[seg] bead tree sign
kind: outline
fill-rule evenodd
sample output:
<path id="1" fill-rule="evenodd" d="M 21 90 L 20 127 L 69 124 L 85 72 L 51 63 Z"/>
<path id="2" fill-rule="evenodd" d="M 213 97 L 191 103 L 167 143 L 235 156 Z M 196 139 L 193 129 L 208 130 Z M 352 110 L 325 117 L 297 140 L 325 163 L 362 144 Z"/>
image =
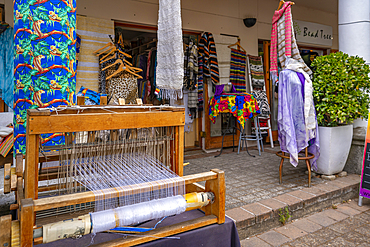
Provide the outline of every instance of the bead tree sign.
<path id="1" fill-rule="evenodd" d="M 360 187 L 359 198 L 359 206 L 362 206 L 362 199 L 363 197 L 370 198 L 370 129 L 370 122 L 368 122 L 366 137 L 365 142 L 365 147 L 363 159 L 363 165 L 362 170 Z"/>

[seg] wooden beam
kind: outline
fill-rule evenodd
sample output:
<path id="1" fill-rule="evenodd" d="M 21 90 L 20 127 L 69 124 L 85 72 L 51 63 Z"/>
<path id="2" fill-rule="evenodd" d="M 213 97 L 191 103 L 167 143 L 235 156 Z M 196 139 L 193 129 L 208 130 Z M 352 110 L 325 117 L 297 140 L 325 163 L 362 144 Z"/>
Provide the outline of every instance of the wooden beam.
<path id="1" fill-rule="evenodd" d="M 16 196 L 17 204 L 19 205 L 22 199 L 23 200 L 24 198 L 24 192 L 23 183 L 23 179 L 22 177 L 18 177 L 17 182 L 17 191 Z M 20 215 L 20 211 L 18 208 L 17 213 L 18 211 L 17 215 Z"/>
<path id="2" fill-rule="evenodd" d="M 85 104 L 85 97 L 83 96 L 77 96 L 77 105 L 80 105 L 81 106 Z"/>
<path id="3" fill-rule="evenodd" d="M 17 188 L 17 176 L 16 174 L 12 174 L 11 177 L 11 191 L 15 191 Z"/>
<path id="4" fill-rule="evenodd" d="M 95 131 L 98 130 L 124 129 L 133 128 L 146 128 L 153 127 L 176 126 L 180 126 L 185 124 L 185 112 L 160 112 L 119 113 L 84 114 L 81 114 L 42 116 L 33 117 L 28 115 L 27 129 L 29 134 L 40 134 L 64 132 Z"/>
<path id="5" fill-rule="evenodd" d="M 205 192 L 205 187 L 197 183 L 193 183 L 191 184 L 187 184 L 186 187 L 186 193 L 197 192 Z"/>
<path id="6" fill-rule="evenodd" d="M 6 246 L 10 246 L 11 244 L 11 223 L 12 219 L 11 215 L 7 215 L 0 217 L 0 245 L 1 247 Z"/>
<path id="7" fill-rule="evenodd" d="M 205 188 L 207 192 L 213 192 L 215 196 L 215 200 L 213 204 L 210 204 L 205 207 L 205 211 L 206 215 L 216 215 L 218 220 L 218 224 L 221 224 L 225 222 L 225 179 L 224 172 L 218 169 L 213 169 L 210 171 L 212 171 L 218 174 L 217 178 L 213 180 L 208 180 L 207 179 Z"/>
<path id="8" fill-rule="evenodd" d="M 39 146 L 39 135 L 32 134 L 28 134 L 30 133 L 29 129 L 29 125 L 27 124 L 26 148 L 27 151 L 26 155 L 25 178 L 25 185 L 24 183 L 25 191 L 25 198 L 37 199 L 35 198 L 37 198 L 38 172 L 38 168 Z"/>
<path id="9" fill-rule="evenodd" d="M 99 246 L 104 247 L 132 246 L 156 240 L 159 238 L 170 236 L 202 227 L 216 223 L 217 223 L 217 218 L 213 215 L 208 215 L 210 216 L 205 216 L 191 220 L 159 228 L 148 232 L 148 236 L 139 237 L 137 236 L 128 236 L 125 238 L 119 238 L 114 240 L 99 244 Z M 173 245 L 176 246 L 176 244 Z"/>
<path id="10" fill-rule="evenodd" d="M 16 220 L 11 222 L 11 247 L 16 247 L 20 246 L 20 233 L 19 235 L 20 228 L 20 224 L 19 220 Z"/>
<path id="11" fill-rule="evenodd" d="M 40 199 L 34 201 L 34 210 L 35 212 L 48 209 L 78 204 L 83 203 L 91 202 L 95 201 L 95 195 L 93 191 L 84 192 L 78 193 L 59 196 L 51 197 Z M 137 194 L 148 188 L 152 190 L 160 189 L 168 183 L 164 180 L 160 180 L 155 182 L 155 184 L 149 184 L 147 183 L 135 185 L 134 187 L 127 186 L 119 188 L 115 188 L 114 190 L 110 189 L 103 190 L 105 196 L 110 198 L 119 197 L 122 192 L 128 192 L 128 191 L 132 194 Z M 217 173 L 212 171 L 208 172 L 185 176 L 183 178 L 185 181 L 185 185 L 197 182 L 209 180 L 215 180 L 217 177 Z"/>
<path id="12" fill-rule="evenodd" d="M 33 246 L 33 233 L 34 219 L 33 200 L 30 198 L 26 199 L 21 200 L 21 208 L 20 213 L 21 211 L 20 220 L 20 234 L 21 234 L 20 238 L 21 242 L 21 246 Z"/>
<path id="13" fill-rule="evenodd" d="M 179 176 L 183 176 L 183 170 L 184 152 L 184 126 L 180 126 L 178 127 L 179 135 L 179 142 L 178 146 L 179 148 L 178 153 L 179 151 L 178 160 L 178 174 Z"/>
<path id="14" fill-rule="evenodd" d="M 4 194 L 10 193 L 11 189 L 11 165 L 10 163 L 6 163 L 4 166 Z"/>
<path id="15" fill-rule="evenodd" d="M 22 177 L 23 175 L 23 154 L 16 154 L 16 174 L 18 177 Z"/>

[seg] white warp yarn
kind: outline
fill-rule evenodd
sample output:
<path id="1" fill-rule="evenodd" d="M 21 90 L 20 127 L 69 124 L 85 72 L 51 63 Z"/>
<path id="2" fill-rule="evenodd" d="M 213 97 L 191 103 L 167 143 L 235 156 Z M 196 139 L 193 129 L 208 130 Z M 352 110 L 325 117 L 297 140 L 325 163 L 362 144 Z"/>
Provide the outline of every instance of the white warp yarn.
<path id="1" fill-rule="evenodd" d="M 186 202 L 184 197 L 180 195 L 177 196 L 145 202 L 127 206 L 121 207 L 114 209 L 96 212 L 90 214 L 93 228 L 92 233 L 96 233 L 106 231 L 114 228 L 120 226 L 127 226 L 147 221 L 148 220 L 157 219 L 185 212 L 186 208 Z"/>
<path id="2" fill-rule="evenodd" d="M 158 30 L 157 33 L 158 38 L 157 51 L 156 85 L 161 91 L 162 98 L 169 99 L 173 99 L 182 98 L 182 92 L 184 72 L 184 60 L 183 43 L 182 32 L 181 9 L 181 5 L 180 0 L 159 0 Z"/>

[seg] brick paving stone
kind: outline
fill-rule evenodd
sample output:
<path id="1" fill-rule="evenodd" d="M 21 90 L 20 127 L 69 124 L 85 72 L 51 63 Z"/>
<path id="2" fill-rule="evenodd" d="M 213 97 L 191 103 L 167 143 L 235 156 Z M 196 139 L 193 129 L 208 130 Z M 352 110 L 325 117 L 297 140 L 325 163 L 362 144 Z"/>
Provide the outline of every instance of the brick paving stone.
<path id="1" fill-rule="evenodd" d="M 317 201 L 317 197 L 314 194 L 308 193 L 302 190 L 298 190 L 296 191 L 290 192 L 287 194 L 294 196 L 303 200 L 305 205 L 310 205 L 316 202 Z"/>
<path id="2" fill-rule="evenodd" d="M 360 213 L 361 212 L 357 210 L 345 205 L 339 205 L 337 209 L 339 211 L 345 214 L 352 216 Z"/>
<path id="3" fill-rule="evenodd" d="M 315 214 L 305 218 L 308 220 L 315 223 L 325 227 L 333 224 L 337 222 L 336 221 L 326 216 L 317 214 Z"/>
<path id="4" fill-rule="evenodd" d="M 309 234 L 308 234 L 304 236 L 295 240 L 296 241 L 288 242 L 290 245 L 295 247 L 299 246 L 303 247 L 310 246 L 317 246 L 319 244 L 317 240 Z"/>
<path id="5" fill-rule="evenodd" d="M 367 222 L 360 218 L 349 217 L 349 218 L 337 223 L 330 226 L 328 227 L 331 229 L 337 232 L 344 234 L 348 232 L 348 229 L 354 229 L 366 224 L 366 223 Z"/>
<path id="6" fill-rule="evenodd" d="M 264 233 L 257 237 L 272 245 L 273 246 L 278 246 L 283 244 L 289 241 L 290 239 L 279 233 L 272 230 L 269 231 Z"/>
<path id="7" fill-rule="evenodd" d="M 311 234 L 312 237 L 316 239 L 316 243 L 318 244 L 322 244 L 326 242 L 336 238 L 340 236 L 341 234 L 338 233 L 329 228 L 325 227 L 318 231 L 315 231 L 317 232 Z"/>
<path id="8" fill-rule="evenodd" d="M 340 221 L 345 219 L 349 217 L 348 215 L 344 214 L 339 211 L 333 209 L 329 209 L 319 213 L 320 214 L 328 217 L 337 221 Z"/>
<path id="9" fill-rule="evenodd" d="M 293 196 L 287 194 L 283 194 L 274 198 L 274 199 L 284 203 L 288 204 L 289 209 L 293 211 L 298 210 L 296 209 L 302 208 L 303 204 L 303 203 L 302 199 L 297 198 Z"/>
<path id="10" fill-rule="evenodd" d="M 356 232 L 350 232 L 345 234 L 342 237 L 346 240 L 357 245 L 364 243 L 368 243 L 370 247 L 370 239 L 366 236 L 363 235 Z"/>
<path id="11" fill-rule="evenodd" d="M 268 219 L 272 216 L 272 210 L 266 207 L 261 204 L 257 203 L 252 203 L 254 204 L 249 204 L 245 206 L 242 207 L 242 209 L 255 215 L 256 217 L 256 223 L 259 223 Z"/>
<path id="12" fill-rule="evenodd" d="M 273 211 L 273 216 L 278 216 L 279 214 L 279 209 L 283 209 L 284 207 L 288 206 L 287 204 L 280 202 L 272 198 L 268 198 L 270 199 L 264 199 L 266 200 L 259 201 L 259 203 L 269 208 Z"/>
<path id="13" fill-rule="evenodd" d="M 274 230 L 294 240 L 295 239 L 303 236 L 307 234 L 308 233 L 296 227 L 291 224 L 288 224 L 288 225 L 277 228 Z"/>
<path id="14" fill-rule="evenodd" d="M 367 226 L 362 226 L 360 227 L 355 229 L 354 231 L 355 231 L 361 234 L 367 236 L 370 240 L 370 228 Z"/>
<path id="15" fill-rule="evenodd" d="M 349 247 L 356 246 L 355 244 L 350 242 L 346 240 L 341 237 L 337 237 L 339 238 L 336 238 L 328 242 L 324 245 L 321 246 L 325 246 L 338 247 L 342 247 L 344 246 Z"/>
<path id="16" fill-rule="evenodd" d="M 255 216 L 252 214 L 240 208 L 236 208 L 228 210 L 224 213 L 229 217 L 231 218 L 236 222 L 236 226 L 241 228 L 255 224 Z"/>
<path id="17" fill-rule="evenodd" d="M 242 240 L 240 243 L 242 247 L 271 247 L 271 245 L 256 237 L 250 237 L 252 238 Z"/>
<path id="18" fill-rule="evenodd" d="M 297 227 L 307 232 L 312 233 L 317 231 L 321 229 L 322 227 L 322 226 L 313 222 L 309 221 L 306 219 L 300 219 L 292 223 L 292 225 Z"/>

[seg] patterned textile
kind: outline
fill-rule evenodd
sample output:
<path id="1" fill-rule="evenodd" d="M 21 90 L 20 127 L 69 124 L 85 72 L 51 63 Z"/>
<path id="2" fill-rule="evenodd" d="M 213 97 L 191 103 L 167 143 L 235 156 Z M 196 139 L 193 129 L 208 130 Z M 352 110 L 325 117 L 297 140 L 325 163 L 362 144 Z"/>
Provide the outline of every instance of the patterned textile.
<path id="1" fill-rule="evenodd" d="M 277 30 L 278 28 L 278 48 L 279 60 L 283 71 L 286 67 L 286 61 L 287 57 L 290 58 L 286 54 L 287 49 L 284 45 L 284 39 L 286 39 L 287 35 L 285 35 L 286 31 L 285 32 L 284 26 L 285 16 L 282 16 L 278 21 L 277 26 L 278 24 Z M 292 31 L 291 36 L 291 57 L 295 60 L 296 60 L 303 66 L 303 70 L 309 75 L 313 74 L 312 73 L 312 72 L 308 66 L 306 65 L 301 56 L 298 48 L 294 34 Z M 291 29 L 293 28 L 291 25 Z"/>
<path id="2" fill-rule="evenodd" d="M 13 137 L 13 133 L 11 134 L 5 138 L 1 144 L 0 145 L 0 155 L 4 156 L 3 157 L 7 156 L 7 155 L 13 147 L 13 143 L 14 139 Z"/>
<path id="3" fill-rule="evenodd" d="M 198 58 L 198 111 L 203 111 L 203 57 L 200 55 Z"/>
<path id="4" fill-rule="evenodd" d="M 264 76 L 263 65 L 261 57 L 248 55 L 249 65 L 249 70 L 251 74 L 252 86 L 251 91 L 255 90 L 256 89 L 263 89 L 263 88 L 265 84 Z"/>
<path id="5" fill-rule="evenodd" d="M 81 36 L 77 34 L 76 37 L 77 40 L 76 45 L 76 67 L 78 67 L 78 63 L 80 51 L 81 43 Z"/>
<path id="6" fill-rule="evenodd" d="M 101 94 L 89 89 L 82 86 L 81 87 L 78 93 L 77 92 L 77 96 L 84 96 L 85 98 L 85 105 L 99 105 L 100 103 L 100 97 L 102 96 L 106 96 L 105 94 Z"/>
<path id="7" fill-rule="evenodd" d="M 195 90 L 197 87 L 198 66 L 198 55 L 197 46 L 191 41 L 186 49 L 184 59 L 184 87 L 187 89 L 191 90 Z"/>
<path id="8" fill-rule="evenodd" d="M 246 86 L 245 82 L 246 82 L 245 78 L 246 60 L 246 54 L 244 51 L 240 51 L 235 49 L 231 49 L 231 53 L 230 72 L 230 82 L 234 85 L 237 92 L 246 92 Z"/>
<path id="9" fill-rule="evenodd" d="M 16 0 L 14 3 L 14 29 L 15 33 L 14 38 L 15 51 L 14 72 L 15 90 L 14 97 L 14 154 L 19 153 L 25 154 L 26 150 L 26 123 L 27 109 L 54 107 L 61 105 L 71 105 L 75 103 L 76 71 L 76 1 L 59 1 L 47 0 L 43 1 L 25 0 Z M 64 136 L 60 133 L 53 134 L 41 135 L 41 144 L 49 146 L 63 144 L 64 142 Z"/>
<path id="10" fill-rule="evenodd" d="M 275 11 L 274 16 L 273 14 L 272 25 L 273 25 L 271 33 L 270 62 L 270 73 L 275 75 L 277 76 L 278 69 L 277 58 L 277 47 L 278 43 L 277 40 L 278 36 L 277 29 L 277 22 L 283 15 L 284 14 L 286 18 L 285 17 L 285 22 L 284 29 L 287 34 L 285 41 L 285 45 L 287 49 L 286 55 L 290 57 L 291 55 L 291 35 L 292 31 L 291 10 L 291 6 L 289 1 L 285 2 L 280 10 Z"/>
<path id="11" fill-rule="evenodd" d="M 245 122 L 249 119 L 252 118 L 254 114 L 259 114 L 260 112 L 257 102 L 253 95 L 245 93 L 246 94 L 223 94 L 219 96 L 211 97 L 209 105 L 209 117 L 214 124 L 217 116 L 221 113 L 232 113 L 233 115 L 241 125 L 244 129 Z"/>
<path id="12" fill-rule="evenodd" d="M 4 22 L 0 21 L 0 34 L 2 34 L 9 26 L 9 24 Z"/>
<path id="13" fill-rule="evenodd" d="M 8 107 L 13 108 L 13 104 L 14 94 L 13 92 L 14 88 L 14 33 L 13 28 L 9 27 L 4 32 L 0 34 L 0 84 L 1 96 L 4 101 Z"/>
<path id="14" fill-rule="evenodd" d="M 256 101 L 257 100 L 259 108 L 261 113 L 260 114 L 261 117 L 269 117 L 270 113 L 270 109 L 266 92 L 262 90 L 256 90 L 251 93 L 255 96 Z"/>
<path id="15" fill-rule="evenodd" d="M 158 54 L 157 55 L 156 84 L 159 89 L 161 89 L 161 96 L 165 99 L 173 99 L 182 98 L 182 93 L 184 70 L 184 58 L 182 32 L 181 9 L 181 5 L 180 0 L 159 0 L 158 30 L 157 33 L 158 40 L 157 47 Z"/>
<path id="16" fill-rule="evenodd" d="M 199 52 L 203 57 L 203 72 L 205 77 L 211 78 L 213 83 L 218 84 L 219 82 L 219 71 L 218 64 L 216 47 L 212 33 L 206 32 L 202 35 L 202 36 L 199 42 Z"/>

